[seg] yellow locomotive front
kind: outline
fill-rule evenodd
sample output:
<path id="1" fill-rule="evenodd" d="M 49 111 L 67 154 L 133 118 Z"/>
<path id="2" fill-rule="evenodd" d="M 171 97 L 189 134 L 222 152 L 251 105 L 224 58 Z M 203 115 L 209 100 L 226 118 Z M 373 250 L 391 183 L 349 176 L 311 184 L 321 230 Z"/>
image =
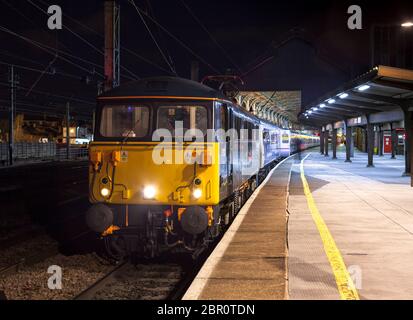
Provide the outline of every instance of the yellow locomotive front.
<path id="1" fill-rule="evenodd" d="M 106 250 L 110 256 L 117 258 L 133 254 L 140 256 L 153 257 L 167 250 L 184 250 L 196 255 L 206 247 L 207 243 L 219 234 L 219 183 L 219 143 L 207 140 L 207 131 L 213 128 L 213 109 L 215 98 L 166 96 L 113 96 L 107 95 L 99 98 L 96 117 L 95 140 L 90 146 L 89 189 L 89 198 L 92 205 L 87 214 L 87 224 L 93 230 L 99 233 L 105 244 Z"/>

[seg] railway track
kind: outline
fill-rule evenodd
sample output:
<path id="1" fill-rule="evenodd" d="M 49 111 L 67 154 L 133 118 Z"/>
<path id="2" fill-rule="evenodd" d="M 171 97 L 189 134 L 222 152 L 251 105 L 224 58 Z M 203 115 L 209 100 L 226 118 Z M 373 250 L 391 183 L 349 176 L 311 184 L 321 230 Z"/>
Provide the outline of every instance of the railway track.
<path id="1" fill-rule="evenodd" d="M 76 300 L 108 300 L 112 299 L 131 300 L 164 300 L 170 298 L 171 294 L 183 283 L 187 276 L 185 271 L 185 267 L 177 263 L 167 263 L 163 264 L 159 263 L 143 264 L 139 264 L 135 265 L 128 262 L 123 262 L 115 267 L 106 275 L 74 298 Z"/>
<path id="2" fill-rule="evenodd" d="M 168 261 L 148 263 L 147 264 L 139 263 L 134 265 L 126 261 L 122 262 L 101 278 L 74 298 L 76 300 L 109 300 L 113 299 L 132 300 L 180 300 L 183 296 L 209 255 L 220 241 L 220 237 L 204 252 L 194 262 L 192 259 L 179 261 L 179 257 L 174 262 Z"/>
<path id="3" fill-rule="evenodd" d="M 21 269 L 24 274 L 24 269 L 43 260 L 39 265 L 44 264 L 48 261 L 63 261 L 71 266 L 71 274 L 68 278 L 77 279 L 71 282 L 76 283 L 75 287 L 58 298 L 81 300 L 110 300 L 114 299 L 131 300 L 180 300 L 210 253 L 219 241 L 219 239 L 203 253 L 196 262 L 188 257 L 183 258 L 178 256 L 159 259 L 155 261 L 132 264 L 128 262 L 122 262 L 115 266 L 94 266 L 90 274 L 90 263 L 99 265 L 98 259 L 89 255 L 73 257 L 62 257 L 57 247 L 55 251 L 45 251 L 18 261 L 0 270 L 0 278 L 10 276 L 17 275 Z M 77 233 L 70 241 L 83 240 L 81 239 L 91 231 Z M 44 291 L 43 295 L 47 298 L 54 297 L 50 292 Z M 80 215 L 76 215 L 62 220 L 68 222 Z M 70 200 L 64 204 L 72 203 L 80 199 Z M 79 264 L 83 265 L 80 269 Z M 80 263 L 72 261 L 81 261 Z M 39 270 L 34 272 L 38 274 Z"/>

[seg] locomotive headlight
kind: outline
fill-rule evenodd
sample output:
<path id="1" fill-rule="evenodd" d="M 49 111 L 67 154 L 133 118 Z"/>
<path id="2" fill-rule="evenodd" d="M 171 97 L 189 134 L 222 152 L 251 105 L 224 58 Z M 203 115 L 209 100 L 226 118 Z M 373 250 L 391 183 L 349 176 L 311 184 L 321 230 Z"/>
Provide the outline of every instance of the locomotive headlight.
<path id="1" fill-rule="evenodd" d="M 193 193 L 193 197 L 196 199 L 200 199 L 202 196 L 202 190 L 198 188 L 194 190 Z"/>
<path id="2" fill-rule="evenodd" d="M 144 199 L 150 200 L 155 198 L 156 192 L 156 188 L 153 186 L 145 186 L 143 192 Z"/>
<path id="3" fill-rule="evenodd" d="M 108 197 L 110 193 L 110 190 L 107 188 L 102 188 L 100 192 L 103 197 Z"/>

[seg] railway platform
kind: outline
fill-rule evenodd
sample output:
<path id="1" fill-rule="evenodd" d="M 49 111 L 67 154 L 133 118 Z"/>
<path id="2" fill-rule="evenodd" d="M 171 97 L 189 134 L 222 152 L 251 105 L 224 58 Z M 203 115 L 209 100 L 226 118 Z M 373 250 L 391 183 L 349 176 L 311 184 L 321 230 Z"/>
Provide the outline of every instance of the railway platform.
<path id="1" fill-rule="evenodd" d="M 221 242 L 214 251 L 184 296 L 187 300 L 200 299 L 265 299 L 269 300 L 288 299 L 297 300 L 306 299 L 323 300 L 348 299 L 412 299 L 413 269 L 413 190 L 410 186 L 410 177 L 404 176 L 404 157 L 390 160 L 390 156 L 375 157 L 375 168 L 366 168 L 367 154 L 356 151 L 351 163 L 345 163 L 345 152 L 337 151 L 337 160 L 326 157 L 313 149 L 302 154 L 301 159 L 297 156 L 288 159 L 275 169 L 267 180 L 246 204 Z"/>
<path id="2" fill-rule="evenodd" d="M 250 198 L 241 210 L 231 226 L 212 254 L 208 259 L 183 298 L 190 300 L 196 299 L 229 300 L 243 299 L 247 300 L 254 299 L 284 299 L 287 292 L 286 280 L 287 276 L 286 260 L 287 256 L 287 219 L 286 214 L 288 194 L 288 184 L 294 159 L 290 158 L 279 164 Z"/>

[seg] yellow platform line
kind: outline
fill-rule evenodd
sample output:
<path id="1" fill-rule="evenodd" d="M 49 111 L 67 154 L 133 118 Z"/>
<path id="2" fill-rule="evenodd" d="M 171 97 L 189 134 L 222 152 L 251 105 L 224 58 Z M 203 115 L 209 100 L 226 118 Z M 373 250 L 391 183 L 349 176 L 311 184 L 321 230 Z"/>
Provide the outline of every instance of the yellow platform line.
<path id="1" fill-rule="evenodd" d="M 311 214 L 321 237 L 325 251 L 334 274 L 337 286 L 342 300 L 359 300 L 359 295 L 352 279 L 348 271 L 338 248 L 328 228 L 317 207 L 305 176 L 304 167 L 304 162 L 310 154 L 308 154 L 301 162 L 300 168 L 301 174 L 301 178 L 303 185 L 304 191 Z"/>

